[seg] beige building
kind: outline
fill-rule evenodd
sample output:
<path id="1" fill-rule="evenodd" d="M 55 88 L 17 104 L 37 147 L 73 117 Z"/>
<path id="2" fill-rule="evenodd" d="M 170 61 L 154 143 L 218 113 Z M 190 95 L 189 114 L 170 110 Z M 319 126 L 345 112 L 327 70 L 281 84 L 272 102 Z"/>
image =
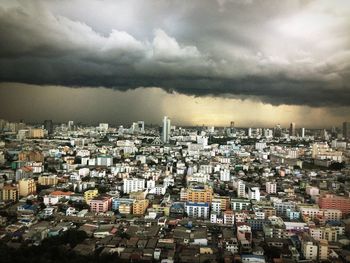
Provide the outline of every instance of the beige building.
<path id="1" fill-rule="evenodd" d="M 50 176 L 39 176 L 38 181 L 39 184 L 42 185 L 56 185 L 58 183 L 58 179 L 56 175 L 52 175 Z"/>
<path id="2" fill-rule="evenodd" d="M 1 195 L 1 197 L 0 195 L 2 201 L 8 201 L 10 200 L 17 201 L 19 197 L 19 192 L 17 187 L 15 186 L 9 185 L 5 185 L 5 187 L 4 185 L 0 191 Z"/>
<path id="3" fill-rule="evenodd" d="M 184 201 L 199 203 L 202 202 L 206 203 L 210 203 L 212 202 L 213 194 L 213 190 L 212 188 L 208 186 L 203 186 L 205 187 L 193 187 L 185 189 L 181 189 L 180 196 L 181 200 Z"/>
<path id="4" fill-rule="evenodd" d="M 147 199 L 143 199 L 145 200 L 135 200 L 135 202 L 133 204 L 133 214 L 136 215 L 144 215 L 144 213 L 145 213 L 147 209 L 149 204 L 149 200 Z"/>
<path id="5" fill-rule="evenodd" d="M 19 180 L 18 185 L 19 192 L 19 196 L 25 197 L 29 195 L 37 193 L 36 192 L 36 182 L 34 181 L 35 180 L 30 178 L 27 178 Z"/>
<path id="6" fill-rule="evenodd" d="M 310 260 L 317 260 L 318 254 L 318 246 L 313 242 L 309 240 L 305 241 L 302 241 L 302 251 L 305 258 L 305 259 Z"/>
<path id="7" fill-rule="evenodd" d="M 319 261 L 323 260 L 327 260 L 328 258 L 329 252 L 329 248 L 328 241 L 323 239 L 324 240 L 320 240 L 318 244 L 318 259 Z"/>
<path id="8" fill-rule="evenodd" d="M 120 204 L 118 209 L 120 214 L 130 214 L 132 213 L 133 205 L 134 204 L 128 203 L 120 203 Z"/>
<path id="9" fill-rule="evenodd" d="M 44 138 L 44 129 L 37 128 L 35 129 L 30 129 L 30 138 Z"/>

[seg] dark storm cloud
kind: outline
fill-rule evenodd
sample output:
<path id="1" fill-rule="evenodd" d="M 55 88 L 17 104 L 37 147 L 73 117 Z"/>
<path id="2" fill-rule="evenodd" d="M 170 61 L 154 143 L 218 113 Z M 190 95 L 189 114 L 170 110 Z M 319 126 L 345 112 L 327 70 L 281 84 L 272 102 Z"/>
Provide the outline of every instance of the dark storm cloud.
<path id="1" fill-rule="evenodd" d="M 175 2 L 171 1 L 117 1 L 78 1 L 19 1 L 14 4 L 10 1 L 0 4 L 0 81 L 47 85 L 106 87 L 123 90 L 145 87 L 159 87 L 169 92 L 173 91 L 196 96 L 234 96 L 244 98 L 258 98 L 263 102 L 275 105 L 286 104 L 318 106 L 350 106 L 350 36 L 346 33 L 350 26 L 350 6 L 344 1 L 306 1 L 260 1 L 236 0 Z"/>

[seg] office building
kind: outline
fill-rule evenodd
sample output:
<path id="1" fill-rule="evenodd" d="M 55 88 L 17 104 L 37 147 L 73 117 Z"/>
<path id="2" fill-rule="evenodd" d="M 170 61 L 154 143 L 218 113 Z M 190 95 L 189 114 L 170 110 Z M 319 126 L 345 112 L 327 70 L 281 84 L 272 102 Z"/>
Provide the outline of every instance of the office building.
<path id="1" fill-rule="evenodd" d="M 163 143 L 169 143 L 171 127 L 171 120 L 166 116 L 165 115 L 163 119 L 162 134 L 162 139 Z"/>
<path id="2" fill-rule="evenodd" d="M 54 129 L 53 127 L 53 123 L 52 120 L 45 120 L 43 125 L 45 130 L 47 131 L 49 135 L 53 133 Z"/>
<path id="3" fill-rule="evenodd" d="M 289 131 L 289 135 L 292 136 L 296 136 L 296 126 L 294 122 L 293 121 L 290 125 Z"/>

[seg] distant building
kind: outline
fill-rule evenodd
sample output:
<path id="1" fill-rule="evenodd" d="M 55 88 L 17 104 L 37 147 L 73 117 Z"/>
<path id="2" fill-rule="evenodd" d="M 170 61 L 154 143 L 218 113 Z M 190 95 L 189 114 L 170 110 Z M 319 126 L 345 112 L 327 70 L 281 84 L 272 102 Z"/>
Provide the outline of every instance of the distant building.
<path id="1" fill-rule="evenodd" d="M 350 122 L 343 122 L 343 137 L 346 139 L 350 139 Z"/>
<path id="2" fill-rule="evenodd" d="M 53 133 L 54 129 L 53 128 L 53 124 L 52 120 L 45 120 L 44 123 L 44 128 L 48 133 L 49 135 Z"/>
<path id="3" fill-rule="evenodd" d="M 34 128 L 36 129 L 30 129 L 29 132 L 29 137 L 32 138 L 38 138 L 36 139 L 44 138 L 45 134 L 43 129 L 39 128 Z"/>
<path id="4" fill-rule="evenodd" d="M 296 126 L 294 122 L 293 121 L 290 125 L 289 131 L 289 135 L 292 136 L 296 136 Z"/>
<path id="5" fill-rule="evenodd" d="M 165 115 L 163 119 L 162 134 L 162 139 L 163 143 L 169 143 L 171 127 L 171 120 L 166 116 Z"/>

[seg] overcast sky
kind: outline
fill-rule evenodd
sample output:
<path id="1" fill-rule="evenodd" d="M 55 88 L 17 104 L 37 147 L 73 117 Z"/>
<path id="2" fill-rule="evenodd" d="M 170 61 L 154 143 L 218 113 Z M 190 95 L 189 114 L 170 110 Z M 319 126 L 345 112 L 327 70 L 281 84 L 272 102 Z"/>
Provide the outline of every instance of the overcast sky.
<path id="1" fill-rule="evenodd" d="M 270 126 L 278 123 L 287 124 L 293 121 L 303 126 L 338 125 L 344 120 L 350 119 L 350 0 L 331 0 L 244 0 L 140 1 L 65 0 L 29 1 L 1 0 L 0 8 L 0 117 L 15 120 L 19 118 L 32 121 L 41 121 L 48 118 L 59 121 L 72 119 L 88 122 L 108 121 L 113 123 L 128 122 L 143 118 L 146 122 L 160 123 L 161 115 L 169 115 L 179 124 L 203 124 L 228 125 L 229 121 L 235 120 L 243 126 L 250 125 Z"/>

